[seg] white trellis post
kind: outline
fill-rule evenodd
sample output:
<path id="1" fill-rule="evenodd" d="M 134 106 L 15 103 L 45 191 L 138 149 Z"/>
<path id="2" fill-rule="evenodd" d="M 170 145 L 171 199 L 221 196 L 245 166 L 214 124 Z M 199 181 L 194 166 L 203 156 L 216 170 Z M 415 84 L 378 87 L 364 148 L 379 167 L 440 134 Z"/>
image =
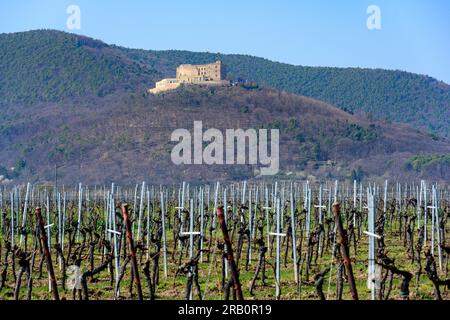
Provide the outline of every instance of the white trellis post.
<path id="1" fill-rule="evenodd" d="M 78 242 L 80 232 L 82 215 L 82 183 L 79 183 L 78 206 L 78 216 L 77 233 L 77 240 Z"/>
<path id="2" fill-rule="evenodd" d="M 222 192 L 223 198 L 224 214 L 225 223 L 227 224 L 228 222 L 228 212 L 227 195 L 227 188 L 225 187 Z"/>
<path id="3" fill-rule="evenodd" d="M 434 202 L 434 186 L 432 186 L 431 200 L 432 204 L 431 206 L 427 206 L 428 209 L 431 209 L 431 252 L 434 256 L 434 249 L 435 245 L 434 241 L 435 237 L 435 212 L 436 206 Z"/>
<path id="4" fill-rule="evenodd" d="M 247 184 L 245 180 L 243 183 L 242 193 L 241 204 L 241 214 L 240 219 L 241 217 L 241 223 L 245 222 L 244 221 L 244 219 L 245 209 L 243 207 L 245 203 L 246 186 Z"/>
<path id="5" fill-rule="evenodd" d="M 247 182 L 245 181 L 243 182 L 242 197 L 241 204 L 244 205 L 245 201 L 246 190 Z"/>
<path id="6" fill-rule="evenodd" d="M 90 211 L 90 197 L 89 188 L 90 187 L 86 186 L 85 199 L 86 197 L 86 216 L 89 217 Z"/>
<path id="7" fill-rule="evenodd" d="M 105 228 L 105 238 L 107 237 L 109 241 L 111 239 L 110 234 L 107 230 L 110 228 L 109 221 L 110 223 L 110 211 L 109 207 L 110 203 L 110 194 L 108 190 L 106 193 L 106 189 L 105 187 L 104 194 L 104 206 L 105 206 L 104 210 Z"/>
<path id="8" fill-rule="evenodd" d="M 427 222 L 428 218 L 427 209 L 428 204 L 427 201 L 427 186 L 425 181 L 423 181 L 423 182 L 424 206 L 425 210 L 424 215 L 424 244 L 425 248 L 427 244 Z"/>
<path id="9" fill-rule="evenodd" d="M 115 270 L 115 277 L 116 283 L 115 281 L 117 291 L 118 293 L 119 289 L 117 286 L 119 281 L 119 255 L 117 243 L 117 238 L 118 234 L 120 237 L 121 233 L 121 232 L 116 231 L 115 223 L 113 223 L 113 229 L 107 229 L 107 232 L 113 234 L 114 245 L 113 250 L 114 250 Z"/>
<path id="10" fill-rule="evenodd" d="M 216 184 L 215 193 L 214 202 L 214 206 L 212 214 L 211 225 L 212 228 L 215 228 L 216 223 L 215 216 L 216 218 L 216 213 L 215 213 L 217 209 L 218 200 L 220 184 L 218 181 Z M 218 233 L 216 231 L 216 240 L 217 238 Z M 211 239 L 210 240 L 211 242 Z"/>
<path id="11" fill-rule="evenodd" d="M 266 185 L 265 190 L 265 206 L 262 208 L 265 210 L 266 216 L 266 221 L 267 239 L 267 247 L 270 252 L 270 225 L 269 214 L 269 210 L 271 209 L 269 206 L 269 198 L 268 189 Z"/>
<path id="12" fill-rule="evenodd" d="M 14 248 L 14 243 L 15 245 L 14 238 L 15 236 L 14 231 L 15 227 L 14 216 L 14 195 L 12 191 L 11 193 L 10 203 L 11 205 L 11 247 Z"/>
<path id="13" fill-rule="evenodd" d="M 141 193 L 140 198 L 140 202 L 138 219 L 138 223 L 137 238 L 139 240 L 141 236 L 141 223 L 143 212 L 143 206 L 145 187 L 145 182 L 142 182 Z"/>
<path id="14" fill-rule="evenodd" d="M 437 197 L 437 188 L 435 188 L 434 191 L 433 198 L 434 196 L 435 210 L 434 208 L 436 217 L 435 218 L 437 231 L 438 251 L 438 259 L 440 271 L 442 272 L 442 258 L 441 245 L 440 247 L 441 241 L 441 230 L 439 226 L 439 203 Z"/>
<path id="15" fill-rule="evenodd" d="M 49 251 L 51 251 L 51 231 L 50 227 L 54 225 L 49 223 L 51 223 L 50 218 L 50 205 L 49 196 L 47 193 L 46 204 L 46 208 L 47 222 L 48 226 L 47 231 L 48 243 Z"/>
<path id="16" fill-rule="evenodd" d="M 257 223 L 256 223 L 258 220 L 257 214 L 258 204 L 260 203 L 260 199 L 259 188 L 260 187 L 256 186 L 254 200 L 255 205 L 254 206 L 253 221 L 255 221 L 255 223 L 253 223 L 253 227 L 252 234 L 253 238 L 256 239 L 257 233 Z"/>
<path id="17" fill-rule="evenodd" d="M 361 182 L 360 181 L 359 196 L 359 211 L 362 212 L 363 200 L 363 186 Z"/>
<path id="18" fill-rule="evenodd" d="M 164 194 L 161 190 L 160 195 L 161 204 L 160 202 L 161 208 L 161 218 L 162 224 L 163 250 L 164 270 L 164 274 L 167 279 L 168 274 L 167 267 L 167 256 L 166 239 L 165 220 L 165 213 L 164 198 Z"/>
<path id="19" fill-rule="evenodd" d="M 203 262 L 203 247 L 204 221 L 204 189 L 202 188 L 200 188 L 200 208 L 199 206 L 200 214 L 200 261 Z M 226 205 L 225 203 L 225 207 L 226 209 Z"/>
<path id="20" fill-rule="evenodd" d="M 175 208 L 178 210 L 178 215 L 181 222 L 181 227 L 180 225 L 181 230 L 183 230 L 184 218 L 183 209 L 184 211 L 185 193 L 186 184 L 183 180 L 182 184 L 181 195 L 181 197 L 179 201 L 179 206 Z M 181 239 L 180 242 L 181 244 Z"/>
<path id="21" fill-rule="evenodd" d="M 434 255 L 435 239 L 435 234 L 437 230 L 438 252 L 439 267 L 442 272 L 442 261 L 440 243 L 440 231 L 439 224 L 438 207 L 437 200 L 436 187 L 432 185 L 431 196 L 432 205 L 426 207 L 430 209 L 431 209 L 431 215 L 432 219 L 431 226 L 431 251 L 432 255 Z"/>
<path id="22" fill-rule="evenodd" d="M 61 239 L 62 223 L 62 218 L 61 201 L 61 195 L 58 191 L 57 198 L 57 202 L 58 220 L 58 235 L 59 237 L 58 242 L 61 243 Z"/>
<path id="23" fill-rule="evenodd" d="M 327 216 L 330 217 L 331 217 L 331 202 L 332 204 L 331 198 L 332 200 L 331 194 L 332 192 L 331 187 L 332 189 L 331 184 L 329 187 L 328 185 L 328 181 L 327 183 L 328 198 L 327 211 Z"/>
<path id="24" fill-rule="evenodd" d="M 227 188 L 225 187 L 223 191 L 223 197 L 224 213 L 224 217 L 226 225 L 228 225 L 228 219 L 227 221 L 228 216 L 228 212 L 227 197 Z M 225 270 L 225 277 L 228 278 L 228 264 L 225 257 L 222 258 L 225 260 L 224 268 Z"/>
<path id="25" fill-rule="evenodd" d="M 61 244 L 62 236 L 62 220 L 61 201 L 61 195 L 58 191 L 57 196 L 57 201 L 58 219 L 58 238 L 59 238 L 57 242 L 59 242 L 59 244 Z M 60 256 L 58 260 L 58 263 L 61 271 L 62 266 L 61 261 L 62 263 L 62 257 Z"/>
<path id="26" fill-rule="evenodd" d="M 327 207 L 323 205 L 322 202 L 322 184 L 320 184 L 319 189 L 319 203 L 317 206 L 313 206 L 319 210 L 319 224 L 322 224 L 323 219 L 322 216 L 322 210 Z M 319 253 L 323 252 L 322 251 L 322 244 L 321 237 L 322 239 L 322 234 L 320 235 L 319 244 Z"/>
<path id="27" fill-rule="evenodd" d="M 298 277 L 297 259 L 296 244 L 296 233 L 295 214 L 294 197 L 292 187 L 293 189 L 292 182 L 291 184 L 290 197 L 290 201 L 291 221 L 292 243 L 293 258 L 294 266 L 294 278 L 297 285 L 299 284 Z"/>
<path id="28" fill-rule="evenodd" d="M 308 189 L 308 181 L 306 181 L 303 185 L 303 209 L 306 210 L 307 206 Z"/>
<path id="29" fill-rule="evenodd" d="M 116 297 L 116 293 L 117 294 L 119 290 L 118 286 L 120 273 L 119 271 L 120 265 L 118 247 L 117 239 L 117 235 L 121 235 L 121 233 L 116 230 L 116 218 L 115 209 L 114 198 L 112 194 L 111 194 L 109 199 L 110 203 L 109 208 L 110 206 L 110 227 L 112 227 L 112 229 L 107 229 L 108 232 L 113 234 L 113 239 L 114 245 L 113 249 L 114 251 L 115 269 L 116 287 L 114 296 Z M 113 193 L 113 189 L 112 187 L 112 191 Z"/>
<path id="30" fill-rule="evenodd" d="M 66 192 L 64 192 L 63 195 L 63 202 L 62 219 L 62 226 L 61 243 L 61 249 L 63 253 L 64 251 L 64 247 L 65 229 L 65 225 L 66 207 Z"/>
<path id="31" fill-rule="evenodd" d="M 283 185 L 281 189 L 280 206 L 280 212 L 281 216 L 280 218 L 281 226 L 281 230 L 284 230 L 284 213 L 285 195 L 285 186 L 283 182 Z"/>
<path id="32" fill-rule="evenodd" d="M 184 181 L 182 183 L 182 189 L 179 189 L 178 206 L 174 208 L 177 210 L 178 210 L 178 217 L 180 221 L 180 230 L 181 232 L 184 228 L 184 213 L 183 215 L 184 205 L 185 185 L 186 185 Z M 181 241 L 179 238 L 178 242 L 180 247 L 181 247 Z"/>
<path id="33" fill-rule="evenodd" d="M 420 189 L 418 192 L 417 200 L 418 198 L 417 211 L 418 220 L 417 223 L 417 229 L 420 230 L 421 223 L 420 223 L 422 212 L 422 196 L 423 180 L 422 180 L 420 185 Z"/>
<path id="34" fill-rule="evenodd" d="M 194 242 L 194 235 L 199 235 L 202 233 L 200 232 L 194 232 L 194 204 L 193 199 L 190 199 L 190 216 L 189 214 L 190 219 L 189 228 L 189 232 L 180 232 L 181 235 L 189 235 L 190 243 L 189 249 L 190 254 L 190 258 L 193 258 Z"/>
<path id="35" fill-rule="evenodd" d="M 368 231 L 363 232 L 369 236 L 368 259 L 368 274 L 367 285 L 370 290 L 371 288 L 371 299 L 375 301 L 375 243 L 374 238 L 381 238 L 374 233 L 375 229 L 375 203 L 374 196 L 371 190 L 368 187 L 367 191 L 368 227 Z"/>
<path id="36" fill-rule="evenodd" d="M 311 210 L 310 212 L 311 205 L 311 201 L 310 199 L 311 195 L 311 191 L 309 186 L 309 182 L 308 180 L 306 184 L 305 195 L 306 217 L 305 222 L 306 238 L 308 239 L 310 231 L 310 223 Z"/>
<path id="37" fill-rule="evenodd" d="M 147 187 L 146 196 L 147 194 L 147 230 L 146 245 L 147 251 L 146 256 L 147 254 L 147 259 L 149 259 L 150 243 L 150 220 L 151 222 L 150 215 L 150 206 L 151 208 L 150 199 L 150 192 Z"/>
<path id="38" fill-rule="evenodd" d="M 249 237 L 248 241 L 249 257 L 249 262 L 247 263 L 251 264 L 252 250 L 251 244 L 252 244 L 252 202 L 252 192 L 251 188 L 249 188 L 248 193 L 248 202 L 249 224 Z"/>
<path id="39" fill-rule="evenodd" d="M 137 194 L 139 186 L 138 184 L 135 185 L 134 194 L 133 206 L 133 210 L 132 225 L 131 223 L 133 237 L 135 237 L 135 223 L 136 217 L 137 199 Z"/>
<path id="40" fill-rule="evenodd" d="M 27 220 L 27 212 L 28 200 L 30 188 L 30 183 L 27 183 L 27 185 L 25 199 L 23 211 L 22 220 L 22 228 L 25 228 Z M 23 240 L 23 234 L 21 231 L 20 238 L 20 246 L 22 246 Z"/>
<path id="41" fill-rule="evenodd" d="M 275 181 L 273 192 L 272 199 L 272 201 L 274 204 L 276 197 L 278 197 L 278 181 Z M 274 205 L 273 205 L 274 207 L 276 206 Z"/>
<path id="42" fill-rule="evenodd" d="M 189 235 L 189 254 L 191 260 L 194 256 L 194 251 L 193 253 L 194 247 L 194 235 L 201 235 L 201 232 L 194 232 L 194 203 L 193 199 L 190 199 L 190 216 L 189 214 L 190 219 L 189 228 L 189 232 L 180 232 L 181 235 Z M 193 291 L 191 286 L 189 295 L 189 299 L 192 300 L 193 296 Z M 189 268 L 189 273 L 193 273 L 191 265 Z"/>
<path id="43" fill-rule="evenodd" d="M 276 299 L 279 299 L 281 290 L 280 285 L 280 259 L 281 261 L 280 252 L 280 237 L 283 237 L 287 235 L 280 232 L 281 221 L 280 220 L 280 200 L 277 196 L 275 203 L 276 201 L 276 221 L 277 219 L 276 227 L 276 231 L 275 233 L 271 233 L 271 235 L 276 236 Z"/>
<path id="44" fill-rule="evenodd" d="M 334 195 L 334 201 L 335 203 L 339 200 L 337 199 L 338 197 L 338 180 L 335 180 Z"/>
<path id="45" fill-rule="evenodd" d="M 15 209 L 15 216 L 16 214 L 15 221 L 15 229 L 16 227 L 16 230 L 19 225 L 19 217 L 20 211 L 19 213 L 20 199 L 20 195 L 19 197 L 20 191 L 17 186 L 14 189 L 14 193 L 15 203 L 14 203 L 16 208 Z"/>
<path id="46" fill-rule="evenodd" d="M 55 224 L 50 224 L 49 211 L 47 208 L 47 225 L 43 228 L 47 230 L 48 242 L 47 240 L 49 251 L 49 252 L 51 251 L 50 242 L 50 228 Z M 51 286 L 51 281 L 50 276 L 49 274 L 48 280 L 48 284 L 49 292 L 51 292 L 52 291 Z M 48 205 L 48 196 L 47 194 L 47 207 Z"/>

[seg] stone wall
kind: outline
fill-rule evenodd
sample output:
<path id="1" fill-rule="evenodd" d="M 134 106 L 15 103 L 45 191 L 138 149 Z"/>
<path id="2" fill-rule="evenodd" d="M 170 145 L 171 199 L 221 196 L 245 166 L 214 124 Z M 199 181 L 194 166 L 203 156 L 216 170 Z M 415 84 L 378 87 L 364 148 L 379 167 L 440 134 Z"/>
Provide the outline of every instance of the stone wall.
<path id="1" fill-rule="evenodd" d="M 177 79 L 182 79 L 191 82 L 193 78 L 201 76 L 205 78 L 204 81 L 217 81 L 222 80 L 225 78 L 223 65 L 222 65 L 221 61 L 217 61 L 214 63 L 202 65 L 196 65 L 186 64 L 180 65 L 177 69 Z"/>
<path id="2" fill-rule="evenodd" d="M 225 76 L 225 68 L 221 61 L 217 61 L 214 63 L 201 65 L 183 64 L 178 67 L 176 71 L 176 78 L 164 79 L 156 83 L 155 88 L 149 90 L 149 92 L 155 94 L 169 90 L 177 89 L 182 84 L 191 84 L 202 85 L 221 86 L 228 85 L 229 81 L 224 80 Z"/>

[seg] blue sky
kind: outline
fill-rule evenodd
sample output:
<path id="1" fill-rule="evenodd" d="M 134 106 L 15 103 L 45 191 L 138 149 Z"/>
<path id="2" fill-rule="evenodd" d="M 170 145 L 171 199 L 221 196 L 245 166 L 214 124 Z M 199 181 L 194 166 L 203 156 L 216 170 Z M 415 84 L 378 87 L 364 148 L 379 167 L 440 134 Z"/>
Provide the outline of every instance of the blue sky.
<path id="1" fill-rule="evenodd" d="M 180 0 L 155 1 L 151 0 L 130 0 L 126 1 L 112 0 L 29 0 L 25 1 L 0 0 L 0 32 L 13 32 L 44 28 L 62 30 L 82 34 L 127 47 L 149 49 L 181 49 L 186 50 L 249 54 L 298 65 L 377 68 L 398 69 L 432 76 L 450 84 L 450 0 L 348 0 L 344 1 L 328 0 L 277 0 L 198 0 L 194 1 Z M 69 30 L 66 26 L 67 15 L 66 10 L 73 3 L 81 8 L 81 30 Z M 377 5 L 381 10 L 381 30 L 370 30 L 365 26 L 368 16 L 366 12 L 368 5 Z"/>

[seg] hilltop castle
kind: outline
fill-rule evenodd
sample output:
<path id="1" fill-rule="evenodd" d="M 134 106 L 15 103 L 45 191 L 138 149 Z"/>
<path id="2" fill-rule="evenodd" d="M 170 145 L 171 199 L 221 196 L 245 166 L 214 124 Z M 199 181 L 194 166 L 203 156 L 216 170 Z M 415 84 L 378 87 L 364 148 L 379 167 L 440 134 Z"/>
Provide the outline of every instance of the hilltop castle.
<path id="1" fill-rule="evenodd" d="M 182 84 L 190 84 L 214 86 L 221 86 L 230 85 L 229 81 L 225 80 L 225 68 L 221 61 L 217 61 L 214 63 L 202 65 L 183 64 L 178 67 L 176 71 L 176 78 L 167 78 L 157 82 L 155 88 L 149 90 L 149 92 L 154 94 L 178 88 Z"/>

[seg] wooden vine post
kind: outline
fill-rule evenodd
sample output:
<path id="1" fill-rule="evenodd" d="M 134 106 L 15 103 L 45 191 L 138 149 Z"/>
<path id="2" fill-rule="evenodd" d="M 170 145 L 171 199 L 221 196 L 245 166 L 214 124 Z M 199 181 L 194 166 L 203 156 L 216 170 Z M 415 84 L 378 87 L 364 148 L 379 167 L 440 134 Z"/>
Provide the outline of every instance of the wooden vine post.
<path id="1" fill-rule="evenodd" d="M 223 235 L 226 248 L 226 253 L 228 262 L 231 270 L 231 274 L 233 281 L 234 288 L 237 296 L 237 300 L 244 300 L 242 292 L 241 285 L 239 279 L 239 273 L 234 259 L 231 242 L 229 236 L 227 227 L 224 216 L 224 211 L 222 206 L 217 208 L 217 216 Z"/>
<path id="2" fill-rule="evenodd" d="M 56 280 L 53 267 L 50 253 L 48 245 L 48 241 L 47 234 L 45 230 L 44 222 L 41 213 L 41 208 L 37 207 L 35 211 L 38 225 L 39 225 L 39 230 L 41 242 L 43 249 L 46 261 L 52 292 L 54 300 L 59 300 L 59 297 Z M 51 226 L 46 226 L 49 227 Z"/>
<path id="3" fill-rule="evenodd" d="M 349 255 L 348 244 L 348 239 L 343 227 L 340 215 L 340 204 L 336 201 L 333 205 L 333 214 L 335 219 L 336 229 L 339 236 L 338 241 L 341 253 L 348 278 L 348 280 L 352 297 L 354 300 L 358 300 L 358 296 L 354 277 L 351 263 Z"/>
<path id="4" fill-rule="evenodd" d="M 126 238 L 129 249 L 129 254 L 131 259 L 132 269 L 134 275 L 134 279 L 137 287 L 138 299 L 143 301 L 143 296 L 142 291 L 139 274 L 135 250 L 130 221 L 128 215 L 128 204 L 122 204 L 122 211 L 126 232 Z"/>

